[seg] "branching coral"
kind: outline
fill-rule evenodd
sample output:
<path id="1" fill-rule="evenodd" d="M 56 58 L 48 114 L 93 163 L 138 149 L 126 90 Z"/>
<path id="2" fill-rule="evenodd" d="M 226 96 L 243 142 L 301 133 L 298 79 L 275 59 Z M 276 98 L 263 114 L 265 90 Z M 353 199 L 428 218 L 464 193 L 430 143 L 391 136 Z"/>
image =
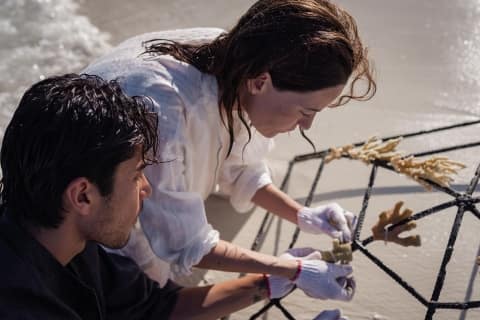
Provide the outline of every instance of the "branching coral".
<path id="1" fill-rule="evenodd" d="M 374 240 L 383 240 L 386 242 L 393 242 L 403 246 L 421 246 L 421 239 L 419 235 L 413 235 L 405 237 L 400 237 L 400 233 L 414 229 L 416 225 L 415 221 L 410 221 L 403 224 L 399 225 L 388 232 L 388 227 L 408 218 L 414 213 L 408 208 L 400 212 L 403 202 L 400 201 L 395 204 L 394 208 L 383 212 L 379 216 L 379 221 L 371 228 Z"/>
<path id="2" fill-rule="evenodd" d="M 353 159 L 360 160 L 367 164 L 369 164 L 376 160 L 381 160 L 391 164 L 395 171 L 408 177 L 416 181 L 430 191 L 432 187 L 424 180 L 429 180 L 443 186 L 448 186 L 453 180 L 452 175 L 458 174 L 458 170 L 465 168 L 465 164 L 450 160 L 446 157 L 432 157 L 425 160 L 418 159 L 412 156 L 406 157 L 396 150 L 397 146 L 401 142 L 401 138 L 391 139 L 384 142 L 376 137 L 372 137 L 366 143 L 361 146 L 357 147 L 350 145 L 331 149 L 329 153 L 325 158 L 325 162 L 328 163 L 335 159 L 338 159 L 345 156 Z"/>

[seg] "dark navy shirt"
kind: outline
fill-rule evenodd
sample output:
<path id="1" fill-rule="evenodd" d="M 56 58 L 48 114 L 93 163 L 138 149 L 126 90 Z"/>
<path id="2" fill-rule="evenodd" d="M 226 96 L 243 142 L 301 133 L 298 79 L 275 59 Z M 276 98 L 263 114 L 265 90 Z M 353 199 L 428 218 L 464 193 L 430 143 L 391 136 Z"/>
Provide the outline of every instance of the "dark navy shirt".
<path id="1" fill-rule="evenodd" d="M 52 319 L 129 319 L 168 319 L 176 301 L 177 294 L 180 287 L 170 281 L 163 288 L 159 288 L 158 284 L 147 277 L 131 259 L 107 252 L 95 243 L 88 243 L 84 251 L 76 256 L 67 266 L 63 266 L 38 242 L 24 229 L 5 214 L 0 217 L 0 319 Z"/>

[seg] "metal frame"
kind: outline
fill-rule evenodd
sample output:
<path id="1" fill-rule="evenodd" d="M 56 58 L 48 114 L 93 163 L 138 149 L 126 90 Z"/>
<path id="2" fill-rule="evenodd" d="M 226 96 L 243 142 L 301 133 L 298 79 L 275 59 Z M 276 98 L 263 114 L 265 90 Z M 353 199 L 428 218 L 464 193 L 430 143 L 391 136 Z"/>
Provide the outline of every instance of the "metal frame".
<path id="1" fill-rule="evenodd" d="M 363 240 L 359 239 L 377 172 L 379 168 L 394 171 L 393 167 L 385 161 L 376 161 L 372 163 L 372 168 L 368 185 L 364 194 L 362 207 L 360 211 L 352 245 L 352 251 L 360 251 L 369 259 L 427 308 L 425 319 L 431 320 L 437 309 L 459 309 L 464 310 L 461 317 L 465 318 L 465 313 L 467 309 L 480 307 L 480 301 L 450 302 L 438 302 L 441 293 L 446 275 L 446 268 L 452 255 L 459 230 L 465 213 L 469 212 L 480 220 L 480 211 L 476 206 L 480 202 L 480 198 L 472 196 L 478 185 L 480 174 L 480 163 L 466 191 L 461 194 L 451 188 L 441 186 L 430 180 L 423 180 L 433 188 L 452 196 L 452 200 L 414 214 L 409 218 L 405 219 L 394 225 L 390 226 L 388 230 L 413 220 L 417 220 L 455 206 L 458 208 L 436 280 L 435 286 L 430 299 L 424 298 L 419 292 L 368 250 L 366 246 L 374 240 L 371 236 Z M 318 152 L 296 156 L 289 163 L 288 168 L 281 185 L 281 189 L 285 191 L 289 182 L 294 165 L 306 161 L 320 159 L 320 163 L 316 173 L 308 196 L 305 201 L 305 206 L 310 206 L 325 164 L 324 160 L 330 149 Z M 463 127 L 480 124 L 480 120 L 477 120 L 438 128 L 382 138 L 382 140 L 386 140 L 400 137 L 407 138 Z M 272 220 L 272 215 L 267 211 L 251 247 L 252 250 L 258 251 L 265 238 Z M 281 304 L 281 299 L 273 299 L 249 318 L 256 319 L 265 313 L 273 306 L 277 307 L 287 319 L 295 319 L 291 313 Z M 456 150 L 476 147 L 480 146 L 480 141 L 477 142 L 412 154 L 417 157 L 426 156 Z M 293 247 L 297 241 L 300 231 L 298 226 L 293 235 L 289 248 Z M 472 272 L 473 277 L 477 274 L 478 267 L 475 266 Z M 365 142 L 354 143 L 354 146 L 362 146 Z"/>

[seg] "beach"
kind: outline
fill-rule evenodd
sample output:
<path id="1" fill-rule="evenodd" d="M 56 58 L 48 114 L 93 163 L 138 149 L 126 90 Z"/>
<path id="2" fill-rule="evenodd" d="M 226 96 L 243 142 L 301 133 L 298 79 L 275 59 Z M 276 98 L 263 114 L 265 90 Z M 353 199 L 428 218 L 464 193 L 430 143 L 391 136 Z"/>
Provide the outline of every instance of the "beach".
<path id="1" fill-rule="evenodd" d="M 322 111 L 307 134 L 319 150 L 365 140 L 372 136 L 386 137 L 480 119 L 480 2 L 473 0 L 458 2 L 446 0 L 428 0 L 422 1 L 338 0 L 356 19 L 363 39 L 375 64 L 378 89 L 377 95 L 369 102 L 352 102 L 339 108 Z M 23 89 L 38 79 L 55 73 L 78 72 L 88 63 L 128 37 L 150 31 L 191 27 L 218 27 L 229 29 L 254 1 L 184 0 L 173 1 L 141 0 L 133 2 L 113 0 L 56 1 L 48 2 L 36 1 L 31 9 L 9 0 L 0 11 L 0 40 L 4 44 L 0 53 L 5 62 L 0 90 L 0 135 L 4 129 Z M 427 308 L 357 249 L 352 261 L 357 287 L 355 297 L 350 303 L 307 298 L 299 289 L 288 296 L 282 303 L 296 319 L 312 319 L 323 309 L 340 308 L 349 319 L 386 319 L 393 320 L 424 319 Z M 458 208 L 454 207 L 417 221 L 417 228 L 409 233 L 422 235 L 422 247 L 403 247 L 377 240 L 367 248 L 429 301 Z M 439 301 L 460 302 L 467 300 L 480 300 L 480 291 L 475 263 L 480 243 L 480 221 L 467 211 L 458 234 Z M 416 213 L 452 199 L 450 195 L 440 192 L 427 192 L 417 183 L 391 171 L 379 169 L 366 213 L 360 239 L 368 237 L 378 214 L 401 200 Z M 372 167 L 357 161 L 342 159 L 326 165 L 314 193 L 312 206 L 334 201 L 358 215 L 361 210 Z M 237 214 L 224 198 L 211 195 L 206 204 L 208 220 L 220 233 L 222 239 L 250 248 L 264 216 L 264 210 L 257 209 L 246 214 Z M 480 125 L 475 125 L 407 139 L 398 148 L 409 154 L 480 141 Z M 275 137 L 276 146 L 268 158 L 276 183 L 280 184 L 290 161 L 294 156 L 314 152 L 297 131 Z M 305 202 L 320 161 L 311 160 L 295 165 L 287 192 L 300 201 Z M 452 186 L 457 192 L 465 192 L 480 162 L 480 146 L 441 154 L 468 165 L 456 178 Z M 279 254 L 289 247 L 295 228 L 291 223 L 273 220 L 261 250 L 265 253 Z M 16 6 L 18 12 L 31 12 L 30 22 L 38 18 L 37 23 L 50 28 L 37 34 L 33 24 L 30 30 L 1 10 Z M 216 283 L 239 275 L 213 271 L 198 271 L 190 284 Z M 472 309 L 467 312 L 456 310 L 438 310 L 432 319 L 480 319 L 480 309 Z M 327 249 L 331 247 L 331 240 L 325 236 L 301 234 L 295 245 Z M 260 303 L 231 315 L 229 319 L 246 319 L 261 308 Z M 267 319 L 284 319 L 278 308 L 273 308 Z M 23 43 L 17 39 L 21 31 L 30 35 Z M 58 9 L 58 14 L 50 17 L 47 13 Z M 45 18 L 40 14 L 38 8 L 45 8 Z M 40 54 L 35 51 L 39 46 L 43 46 Z M 16 71 L 18 65 L 25 69 Z"/>

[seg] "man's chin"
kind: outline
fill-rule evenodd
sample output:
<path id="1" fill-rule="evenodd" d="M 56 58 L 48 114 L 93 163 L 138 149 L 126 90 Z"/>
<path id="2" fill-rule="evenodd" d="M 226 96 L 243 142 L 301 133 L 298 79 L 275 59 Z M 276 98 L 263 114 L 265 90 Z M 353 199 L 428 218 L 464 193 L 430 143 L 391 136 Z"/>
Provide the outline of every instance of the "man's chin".
<path id="1" fill-rule="evenodd" d="M 103 246 L 114 250 L 121 249 L 126 246 L 130 238 L 130 232 L 127 237 L 124 239 L 117 239 L 108 243 L 101 243 Z"/>

